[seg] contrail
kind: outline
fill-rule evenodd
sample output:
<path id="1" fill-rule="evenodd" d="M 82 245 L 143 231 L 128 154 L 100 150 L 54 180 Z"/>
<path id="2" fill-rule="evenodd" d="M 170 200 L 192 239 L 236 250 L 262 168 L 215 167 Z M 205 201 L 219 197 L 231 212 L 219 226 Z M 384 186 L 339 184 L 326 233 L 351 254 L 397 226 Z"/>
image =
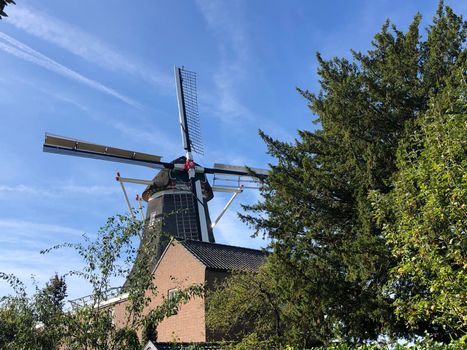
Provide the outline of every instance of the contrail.
<path id="1" fill-rule="evenodd" d="M 103 92 L 116 98 L 137 109 L 143 109 L 142 105 L 136 101 L 94 80 L 88 78 L 70 69 L 50 58 L 44 55 L 23 43 L 15 39 L 0 31 L 0 40 L 0 49 L 10 54 L 29 62 L 33 63 L 46 69 L 83 84 L 96 90 Z"/>
<path id="2" fill-rule="evenodd" d="M 115 50 L 110 46 L 98 38 L 66 22 L 62 21 L 39 10 L 22 5 L 24 6 L 17 6 L 11 9 L 11 15 L 7 22 L 28 33 L 57 46 L 92 63 L 96 64 L 105 69 L 126 73 L 143 80 L 151 83 L 156 86 L 162 91 L 172 88 L 173 80 L 171 77 L 151 69 L 135 59 Z"/>

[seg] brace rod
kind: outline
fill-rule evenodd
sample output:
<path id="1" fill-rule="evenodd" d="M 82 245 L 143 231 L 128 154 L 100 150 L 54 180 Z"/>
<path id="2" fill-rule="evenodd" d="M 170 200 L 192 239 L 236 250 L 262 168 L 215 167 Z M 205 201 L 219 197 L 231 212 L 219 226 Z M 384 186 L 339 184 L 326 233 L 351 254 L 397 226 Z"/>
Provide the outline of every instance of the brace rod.
<path id="1" fill-rule="evenodd" d="M 243 186 L 240 186 L 235 192 L 226 205 L 217 218 L 211 225 L 211 228 L 214 228 L 220 220 L 224 214 L 230 206 L 236 197 L 239 193 L 243 192 Z"/>
<path id="2" fill-rule="evenodd" d="M 212 190 L 216 192 L 229 192 L 231 193 L 238 192 L 238 187 L 220 187 L 214 186 L 216 187 L 212 187 Z"/>
<path id="3" fill-rule="evenodd" d="M 131 183 L 137 184 L 146 185 L 150 186 L 154 184 L 154 182 L 149 180 L 136 179 L 132 178 L 126 178 L 120 177 L 118 174 L 117 179 L 117 180 L 122 182 Z"/>
<path id="4" fill-rule="evenodd" d="M 224 178 L 216 177 L 215 174 L 213 179 L 216 181 L 220 181 L 235 182 L 244 182 L 257 183 L 261 182 L 260 181 L 256 179 L 247 178 L 245 179 L 243 178 L 247 176 L 238 176 L 238 178 L 237 179 L 229 178 Z"/>
<path id="5" fill-rule="evenodd" d="M 223 187 L 215 186 L 211 189 L 215 192 L 226 192 L 231 193 L 238 192 L 238 185 L 237 187 L 231 186 L 225 186 Z M 258 189 L 258 187 L 254 187 L 244 186 L 242 184 L 242 190 L 249 189 Z"/>
<path id="6" fill-rule="evenodd" d="M 128 197 L 126 190 L 121 177 L 120 178 L 120 173 L 117 172 L 116 180 L 119 181 L 120 184 L 127 204 L 130 212 L 133 219 L 134 220 L 135 220 L 135 216 L 130 203 Z"/>
<path id="7" fill-rule="evenodd" d="M 238 186 L 235 186 L 223 185 L 223 187 L 216 186 L 212 187 L 212 190 L 216 192 L 230 192 L 232 193 L 237 191 L 238 190 Z M 242 186 L 243 189 L 258 189 L 261 187 L 249 186 Z"/>
<path id="8" fill-rule="evenodd" d="M 119 172 L 117 172 L 116 180 L 119 181 L 120 184 L 127 204 L 133 220 L 136 220 L 136 218 L 130 203 L 128 197 L 125 187 Z M 140 241 L 142 241 L 142 235 L 140 231 L 137 232 Z M 144 219 L 143 220 L 144 222 Z"/>

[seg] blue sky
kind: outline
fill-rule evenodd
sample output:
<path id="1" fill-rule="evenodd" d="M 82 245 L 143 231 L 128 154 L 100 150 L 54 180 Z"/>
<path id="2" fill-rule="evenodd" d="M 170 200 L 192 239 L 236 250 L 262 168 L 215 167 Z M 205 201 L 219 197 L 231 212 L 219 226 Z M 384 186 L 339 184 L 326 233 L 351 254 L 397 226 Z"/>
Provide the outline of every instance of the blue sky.
<path id="1" fill-rule="evenodd" d="M 417 11 L 422 12 L 425 27 L 436 11 L 437 1 L 376 0 L 372 1 L 250 1 L 158 1 L 142 0 L 136 3 L 119 0 L 82 1 L 18 0 L 16 6 L 7 6 L 9 17 L 0 22 L 0 158 L 0 271 L 13 273 L 25 281 L 33 274 L 41 285 L 55 272 L 63 273 L 80 265 L 79 258 L 67 250 L 44 256 L 38 250 L 66 241 L 79 242 L 83 233 L 93 235 L 109 216 L 127 211 L 123 195 L 114 177 L 118 170 L 123 176 L 150 179 L 154 174 L 152 169 L 107 162 L 41 153 L 44 133 L 49 132 L 122 148 L 160 155 L 169 161 L 183 154 L 180 137 L 172 65 L 182 65 L 198 74 L 199 105 L 205 156 L 195 160 L 209 167 L 215 162 L 263 167 L 271 160 L 256 132 L 260 128 L 275 138 L 292 141 L 298 129 L 311 129 L 313 117 L 296 91 L 296 86 L 318 92 L 315 55 L 318 50 L 326 58 L 349 55 L 349 49 L 365 51 L 386 18 L 390 18 L 399 28 L 405 30 Z M 258 199 L 258 192 L 250 191 L 241 194 L 232 208 L 215 229 L 216 241 L 223 243 L 253 247 L 264 246 L 264 240 L 250 238 L 251 230 L 238 220 L 235 214 L 241 203 L 251 203 Z M 211 216 L 215 218 L 229 198 L 218 194 L 210 204 Z M 69 295 L 74 298 L 88 291 L 77 280 L 69 279 Z M 451 0 L 446 2 L 458 13 L 466 14 L 467 2 L 459 0 Z M 144 190 L 139 186 L 127 186 L 131 197 Z M 10 291 L 6 285 L 0 284 L 0 296 Z"/>

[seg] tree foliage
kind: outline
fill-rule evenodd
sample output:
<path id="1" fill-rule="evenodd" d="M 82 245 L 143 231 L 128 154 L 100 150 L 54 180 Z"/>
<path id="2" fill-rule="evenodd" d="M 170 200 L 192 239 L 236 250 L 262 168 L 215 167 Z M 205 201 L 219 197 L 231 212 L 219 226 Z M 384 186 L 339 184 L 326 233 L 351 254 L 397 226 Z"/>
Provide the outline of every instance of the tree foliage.
<path id="1" fill-rule="evenodd" d="M 226 335 L 226 337 L 233 339 L 242 338 L 248 335 L 251 329 L 256 330 L 263 340 L 268 339 L 279 339 L 284 330 L 287 325 L 284 323 L 280 314 L 281 305 L 279 303 L 278 286 L 275 285 L 274 279 L 271 279 L 271 271 L 274 267 L 271 262 L 265 264 L 256 272 L 239 272 L 234 274 L 219 284 L 215 290 L 209 292 L 206 299 L 208 308 L 206 321 L 208 328 Z"/>
<path id="2" fill-rule="evenodd" d="M 453 70 L 452 75 L 442 92 L 433 96 L 428 109 L 417 121 L 416 131 L 410 133 L 400 147 L 397 158 L 399 171 L 394 176 L 394 188 L 386 195 L 374 195 L 376 214 L 392 252 L 399 262 L 392 269 L 388 289 L 397 296 L 395 301 L 396 313 L 413 325 L 422 322 L 429 322 L 434 329 L 441 328 L 452 336 L 458 336 L 467 332 L 467 192 L 467 114 L 466 109 L 467 103 L 465 75 L 466 55 L 458 60 L 458 68 Z"/>
<path id="3" fill-rule="evenodd" d="M 66 294 L 66 286 L 64 278 L 57 275 L 53 276 L 43 289 L 36 288 L 34 295 L 30 298 L 27 295 L 24 284 L 12 275 L 0 273 L 0 278 L 8 282 L 15 292 L 13 295 L 2 297 L 0 305 L 0 348 L 5 350 L 10 349 L 22 349 L 31 348 L 41 350 L 58 349 L 63 330 L 62 323 L 64 319 L 63 304 Z"/>
<path id="4" fill-rule="evenodd" d="M 274 344 L 278 345 L 297 344 L 303 347 L 322 345 L 320 329 L 316 327 L 310 327 L 310 320 L 316 326 L 324 320 L 319 319 L 320 313 L 314 308 L 316 296 L 310 292 L 315 286 L 308 284 L 302 285 L 296 284 L 307 282 L 302 280 L 278 279 L 278 275 L 286 276 L 290 273 L 288 265 L 284 265 L 273 253 L 257 272 L 235 274 L 221 283 L 216 289 L 207 295 L 207 324 L 208 328 L 226 335 L 226 339 L 245 339 L 247 345 L 254 338 L 266 345 Z"/>
<path id="5" fill-rule="evenodd" d="M 13 0 L 0 0 L 0 19 L 2 19 L 2 15 L 4 17 L 8 17 L 8 16 L 4 11 L 5 7 L 9 4 L 15 4 L 15 1 Z"/>
<path id="6" fill-rule="evenodd" d="M 395 317 L 393 304 L 395 296 L 386 290 L 391 269 L 397 265 L 398 257 L 393 255 L 380 227 L 376 223 L 369 194 L 375 191 L 385 194 L 392 190 L 391 180 L 398 168 L 396 152 L 405 135 L 418 128 L 417 118 L 430 108 L 430 96 L 436 96 L 445 89 L 450 72 L 462 58 L 466 37 L 466 25 L 462 18 L 440 3 L 437 13 L 427 30 L 426 39 L 422 39 L 419 31 L 420 15 L 416 15 L 405 34 L 387 21 L 372 42 L 372 49 L 365 53 L 352 52 L 352 59 L 340 58 L 325 59 L 318 53 L 321 91 L 317 94 L 298 89 L 305 98 L 320 127 L 317 131 L 301 130 L 295 142 L 287 143 L 275 140 L 261 132 L 270 153 L 277 161 L 262 190 L 263 200 L 255 205 L 246 207 L 247 213 L 241 216 L 257 230 L 272 239 L 272 256 L 284 267 L 270 273 L 275 284 L 285 287 L 279 301 L 291 299 L 293 303 L 279 303 L 282 318 L 293 325 L 287 328 L 283 338 L 292 340 L 291 345 L 308 346 L 315 342 L 327 343 L 333 341 L 363 342 L 383 334 L 395 336 L 408 334 L 405 325 Z M 422 322 L 413 325 L 412 332 L 421 334 L 432 329 Z"/>
<path id="7" fill-rule="evenodd" d="M 13 276 L 4 274 L 0 275 L 13 287 L 15 295 L 6 298 L 0 309 L 0 348 L 11 349 L 30 348 L 48 350 L 64 348 L 69 349 L 107 350 L 120 349 L 141 349 L 148 339 L 155 340 L 157 336 L 155 329 L 162 320 L 177 313 L 181 304 L 188 302 L 191 298 L 203 295 L 203 285 L 193 285 L 186 288 L 180 288 L 174 297 L 153 308 L 149 308 L 150 303 L 156 296 L 158 292 L 148 265 L 150 250 L 144 243 L 135 249 L 144 224 L 122 214 L 108 219 L 106 224 L 100 229 L 94 240 L 84 235 L 84 243 L 64 243 L 45 250 L 41 253 L 49 253 L 58 249 L 71 248 L 83 259 L 84 268 L 71 271 L 65 275 L 78 277 L 91 287 L 91 294 L 83 299 L 73 301 L 72 307 L 64 312 L 63 301 L 66 296 L 66 286 L 62 277 L 54 276 L 42 290 L 38 290 L 32 297 L 28 297 L 23 284 Z M 116 295 L 112 283 L 117 279 L 127 278 L 127 282 L 121 292 L 126 294 L 125 313 L 117 323 L 114 317 L 114 304 L 107 302 Z M 149 231 L 148 236 L 156 236 Z"/>

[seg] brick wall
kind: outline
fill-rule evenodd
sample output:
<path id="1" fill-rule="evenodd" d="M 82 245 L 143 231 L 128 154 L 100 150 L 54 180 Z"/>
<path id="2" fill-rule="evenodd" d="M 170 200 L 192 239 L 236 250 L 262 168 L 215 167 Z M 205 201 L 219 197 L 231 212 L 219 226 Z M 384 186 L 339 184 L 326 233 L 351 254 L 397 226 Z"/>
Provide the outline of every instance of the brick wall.
<path id="1" fill-rule="evenodd" d="M 157 288 L 158 294 L 152 297 L 152 300 L 148 307 L 148 310 L 152 309 L 161 304 L 164 297 L 167 298 L 169 289 L 174 289 L 186 287 L 196 283 L 204 283 L 205 279 L 205 267 L 182 246 L 178 242 L 173 242 L 168 248 L 155 271 L 153 281 Z M 158 338 L 157 340 L 161 342 L 169 342 L 174 340 L 186 342 L 206 342 L 205 311 L 204 298 L 197 297 L 192 299 L 186 305 L 181 305 L 178 313 L 162 321 L 157 328 Z M 117 326 L 122 324 L 126 318 L 125 301 L 115 305 L 115 321 Z"/>
<path id="2" fill-rule="evenodd" d="M 226 272 L 209 270 L 181 245 L 177 241 L 172 241 L 156 269 L 153 280 L 158 292 L 148 307 L 149 310 L 161 304 L 164 297 L 167 298 L 168 291 L 172 289 L 187 287 L 193 284 L 206 282 L 206 288 L 212 288 L 215 283 L 222 280 L 228 275 Z M 205 302 L 203 298 L 198 297 L 191 300 L 185 305 L 181 305 L 178 314 L 170 317 L 162 321 L 157 328 L 158 337 L 157 342 L 170 342 L 175 340 L 182 342 L 196 342 L 215 341 L 221 339 L 222 335 L 207 331 L 205 323 Z M 125 313 L 125 301 L 115 304 L 115 321 L 117 325 L 122 325 L 126 318 Z"/>
<path id="3" fill-rule="evenodd" d="M 205 266 L 202 264 L 177 242 L 173 242 L 166 252 L 156 269 L 154 276 L 154 282 L 157 287 L 158 294 L 149 307 L 154 307 L 161 303 L 163 296 L 167 297 L 168 290 L 175 288 L 186 287 L 196 283 L 204 283 L 205 279 Z M 158 336 L 158 341 L 162 342 L 176 340 L 187 342 L 206 342 L 205 311 L 204 299 L 198 297 L 191 300 L 186 304 L 181 306 L 178 314 L 170 317 L 161 322 L 157 328 Z"/>

